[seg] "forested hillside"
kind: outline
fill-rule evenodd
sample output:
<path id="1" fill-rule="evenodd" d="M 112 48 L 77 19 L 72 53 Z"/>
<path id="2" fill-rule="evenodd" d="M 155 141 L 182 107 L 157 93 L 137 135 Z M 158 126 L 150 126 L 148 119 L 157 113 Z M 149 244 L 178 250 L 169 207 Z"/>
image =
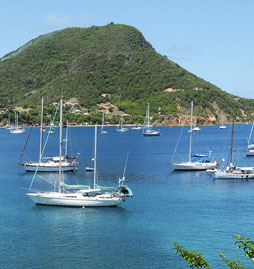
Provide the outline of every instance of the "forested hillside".
<path id="1" fill-rule="evenodd" d="M 146 111 L 146 105 L 149 100 L 154 122 L 163 124 L 180 123 L 176 120 L 187 111 L 191 101 L 194 101 L 195 114 L 201 117 L 204 124 L 214 123 L 220 120 L 223 113 L 229 122 L 234 112 L 238 121 L 249 120 L 254 109 L 254 101 L 233 96 L 221 90 L 214 85 L 194 75 L 155 51 L 151 44 L 147 42 L 141 32 L 130 26 L 112 23 L 106 26 L 83 28 L 69 28 L 37 37 L 16 50 L 5 55 L 0 62 L 0 102 L 2 107 L 8 107 L 10 111 L 20 106 L 21 120 L 31 123 L 38 120 L 38 107 L 42 95 L 45 97 L 48 114 L 52 113 L 51 103 L 59 101 L 60 96 L 66 101 L 73 99 L 78 103 L 82 115 L 76 115 L 73 111 L 69 111 L 71 120 L 77 122 L 87 121 L 92 122 L 98 121 L 101 116 L 101 108 L 105 109 L 107 113 L 107 120 L 112 123 L 117 121 L 117 111 L 128 113 L 130 116 L 126 122 L 142 122 Z M 107 109 L 103 106 L 103 104 L 109 104 Z"/>

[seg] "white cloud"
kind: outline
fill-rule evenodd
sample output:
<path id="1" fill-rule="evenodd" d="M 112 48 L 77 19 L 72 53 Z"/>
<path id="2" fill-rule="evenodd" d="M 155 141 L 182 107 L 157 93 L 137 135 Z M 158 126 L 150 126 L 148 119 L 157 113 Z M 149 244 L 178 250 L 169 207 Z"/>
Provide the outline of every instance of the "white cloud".
<path id="1" fill-rule="evenodd" d="M 48 14 L 44 19 L 45 22 L 52 25 L 65 26 L 86 26 L 89 21 L 91 17 L 90 14 L 86 13 L 73 17 L 68 15 L 66 15 Z"/>
<path id="2" fill-rule="evenodd" d="M 61 16 L 54 14 L 50 14 L 46 16 L 45 19 L 46 22 L 52 24 L 69 24 L 71 22 L 71 18 L 69 16 L 63 15 L 59 15 Z"/>

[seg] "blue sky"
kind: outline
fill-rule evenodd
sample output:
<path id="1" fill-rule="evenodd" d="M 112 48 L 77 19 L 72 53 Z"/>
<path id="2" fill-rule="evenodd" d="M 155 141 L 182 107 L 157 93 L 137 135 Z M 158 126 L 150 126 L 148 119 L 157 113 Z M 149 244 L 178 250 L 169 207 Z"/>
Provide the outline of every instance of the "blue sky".
<path id="1" fill-rule="evenodd" d="M 219 87 L 223 90 L 242 97 L 254 98 L 254 57 L 253 53 L 254 45 L 254 0 L 144 0 L 21 0 L 1 0 L 0 33 L 1 37 L 0 48 L 0 57 L 13 50 L 23 45 L 31 39 L 43 34 L 68 27 L 89 27 L 93 25 L 102 26 L 111 22 L 132 25 L 142 32 L 147 41 L 151 43 L 157 52 L 167 57 L 189 71 Z"/>

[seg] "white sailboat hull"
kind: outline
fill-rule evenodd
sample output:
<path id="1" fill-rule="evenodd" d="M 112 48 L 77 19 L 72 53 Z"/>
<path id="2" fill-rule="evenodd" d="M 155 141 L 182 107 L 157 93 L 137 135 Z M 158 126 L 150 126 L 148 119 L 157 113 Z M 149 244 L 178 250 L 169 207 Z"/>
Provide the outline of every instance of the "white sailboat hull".
<path id="1" fill-rule="evenodd" d="M 18 134 L 25 133 L 25 129 L 23 128 L 18 128 L 14 129 L 10 129 L 10 133 L 14 134 Z"/>
<path id="2" fill-rule="evenodd" d="M 226 129 L 226 126 L 222 125 L 218 128 L 221 129 Z"/>
<path id="3" fill-rule="evenodd" d="M 237 173 L 226 171 L 216 171 L 214 174 L 214 178 L 219 179 L 249 179 L 254 178 L 254 173 L 243 173 L 237 172 Z"/>
<path id="4" fill-rule="evenodd" d="M 202 130 L 198 127 L 195 127 L 190 130 L 187 132 L 193 132 Z"/>
<path id="5" fill-rule="evenodd" d="M 47 193 L 42 192 L 40 193 L 27 193 L 28 196 L 33 200 L 35 204 L 40 205 L 58 206 L 71 207 L 111 207 L 120 205 L 123 201 L 120 197 L 118 197 L 107 195 L 99 195 L 97 196 L 85 197 L 77 193 L 67 193 L 45 192 Z"/>
<path id="6" fill-rule="evenodd" d="M 21 164 L 27 172 L 34 172 L 37 170 L 38 172 L 59 172 L 59 164 L 54 165 L 40 164 L 38 168 L 38 171 L 37 169 L 38 163 L 23 163 Z M 63 165 L 62 163 L 61 170 L 64 172 L 68 172 L 73 171 L 77 169 L 76 165 L 72 165 L 68 164 L 69 165 Z"/>
<path id="7" fill-rule="evenodd" d="M 254 156 L 254 150 L 249 150 L 247 151 L 246 152 L 246 156 Z"/>
<path id="8" fill-rule="evenodd" d="M 193 171 L 197 171 L 211 169 L 217 168 L 218 164 L 217 162 L 202 163 L 196 162 L 186 162 L 182 163 L 172 163 L 171 165 L 173 166 L 174 170 L 180 170 Z"/>
<path id="9" fill-rule="evenodd" d="M 143 136 L 160 136 L 160 132 L 159 131 L 151 130 L 146 130 L 143 134 Z"/>
<path id="10" fill-rule="evenodd" d="M 129 130 L 126 128 L 121 128 L 116 130 L 119 132 L 125 132 Z"/>
<path id="11" fill-rule="evenodd" d="M 254 156 L 254 144 L 249 144 L 246 151 L 246 156 Z"/>

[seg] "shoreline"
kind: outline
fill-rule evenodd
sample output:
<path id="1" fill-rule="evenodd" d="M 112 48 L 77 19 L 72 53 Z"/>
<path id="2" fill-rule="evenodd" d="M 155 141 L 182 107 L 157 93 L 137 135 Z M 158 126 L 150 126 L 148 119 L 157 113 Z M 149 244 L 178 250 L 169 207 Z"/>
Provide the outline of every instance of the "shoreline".
<path id="1" fill-rule="evenodd" d="M 190 127 L 190 125 L 151 125 L 151 127 L 155 127 L 159 128 L 164 127 Z M 96 125 L 94 124 L 86 124 L 84 125 L 68 125 L 69 129 L 71 127 L 79 128 L 80 127 L 93 127 Z M 29 128 L 33 127 L 34 128 L 40 128 L 40 126 L 30 125 L 19 125 L 19 127 Z M 131 127 L 143 127 L 143 125 L 131 124 L 126 124 L 122 126 Z M 198 126 L 201 127 L 218 126 L 222 125 L 219 123 L 218 124 L 200 125 Z M 251 124 L 251 122 L 242 122 L 238 123 L 233 123 L 236 125 L 243 125 L 241 124 L 247 125 Z M 115 127 L 120 126 L 117 124 L 113 124 L 105 125 L 104 123 L 104 127 Z M 0 129 L 5 129 L 8 127 L 2 126 L 0 126 Z M 223 124 L 227 126 L 230 125 L 231 127 L 232 123 L 226 123 L 228 124 Z M 101 124 L 97 124 L 97 127 L 102 127 L 102 125 Z M 45 128 L 50 128 L 50 126 L 45 126 Z M 59 126 L 54 126 L 54 128 L 59 128 Z M 14 127 L 13 125 L 12 127 Z"/>

